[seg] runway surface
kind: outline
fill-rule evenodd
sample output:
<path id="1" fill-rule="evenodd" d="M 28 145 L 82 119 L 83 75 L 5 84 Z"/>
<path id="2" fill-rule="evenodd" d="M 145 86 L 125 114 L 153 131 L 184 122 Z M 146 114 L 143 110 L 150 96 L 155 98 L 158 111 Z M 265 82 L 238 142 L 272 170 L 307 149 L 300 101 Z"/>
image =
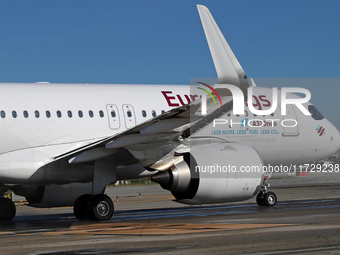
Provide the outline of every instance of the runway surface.
<path id="1" fill-rule="evenodd" d="M 316 174 L 306 177 L 272 180 L 270 190 L 277 194 L 279 201 L 275 208 L 259 208 L 253 199 L 245 202 L 204 206 L 186 206 L 172 202 L 171 194 L 156 185 L 146 186 L 118 187 L 107 189 L 115 204 L 116 212 L 109 222 L 77 222 L 73 215 L 71 207 L 52 209 L 42 209 L 18 206 L 17 218 L 11 223 L 1 224 L 0 233 L 0 254 L 113 254 L 117 253 L 130 254 L 146 253 L 151 254 L 340 254 L 340 174 Z"/>

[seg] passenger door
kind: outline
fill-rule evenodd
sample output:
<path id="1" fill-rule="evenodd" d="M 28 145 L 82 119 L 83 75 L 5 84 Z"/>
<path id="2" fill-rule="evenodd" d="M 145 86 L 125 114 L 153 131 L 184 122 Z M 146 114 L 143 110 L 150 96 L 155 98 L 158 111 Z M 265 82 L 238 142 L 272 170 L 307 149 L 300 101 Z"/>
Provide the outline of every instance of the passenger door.
<path id="1" fill-rule="evenodd" d="M 136 124 L 136 119 L 133 106 L 129 104 L 125 104 L 121 107 L 123 107 L 123 112 L 125 121 L 125 125 L 127 129 L 134 127 Z"/>
<path id="2" fill-rule="evenodd" d="M 109 126 L 110 128 L 115 130 L 120 128 L 120 122 L 118 109 L 116 105 L 112 104 L 108 104 L 106 107 L 107 113 L 108 114 Z"/>

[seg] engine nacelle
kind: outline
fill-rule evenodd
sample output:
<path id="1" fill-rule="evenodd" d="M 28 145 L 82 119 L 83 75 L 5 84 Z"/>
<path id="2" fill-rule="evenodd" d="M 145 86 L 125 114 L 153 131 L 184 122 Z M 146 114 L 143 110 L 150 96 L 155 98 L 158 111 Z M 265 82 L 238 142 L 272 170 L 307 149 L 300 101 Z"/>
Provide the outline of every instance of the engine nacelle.
<path id="1" fill-rule="evenodd" d="M 29 206 L 45 208 L 67 206 L 73 206 L 76 199 L 80 196 L 84 194 L 91 194 L 92 190 L 92 183 L 70 183 L 72 184 L 58 185 L 51 185 L 41 186 L 31 185 L 19 186 L 15 186 L 11 188 L 15 194 L 19 195 L 24 196 L 29 203 Z"/>
<path id="2" fill-rule="evenodd" d="M 188 204 L 199 204 L 220 203 L 247 200 L 253 197 L 259 192 L 263 179 L 262 167 L 263 163 L 261 158 L 254 148 L 248 145 L 236 143 L 218 143 L 214 144 L 202 145 L 191 148 L 189 153 L 183 153 L 183 160 L 166 171 L 158 173 L 150 178 L 159 183 L 165 189 L 170 190 L 178 202 Z"/>

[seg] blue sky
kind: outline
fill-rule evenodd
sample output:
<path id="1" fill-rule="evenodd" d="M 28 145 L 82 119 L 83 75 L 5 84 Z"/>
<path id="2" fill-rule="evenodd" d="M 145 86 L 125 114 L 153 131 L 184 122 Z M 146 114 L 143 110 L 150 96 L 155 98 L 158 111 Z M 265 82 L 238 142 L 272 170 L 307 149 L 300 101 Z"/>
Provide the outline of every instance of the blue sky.
<path id="1" fill-rule="evenodd" d="M 215 77 L 216 73 L 208 49 L 195 5 L 198 3 L 206 5 L 210 10 L 248 76 L 253 77 L 339 77 L 340 63 L 339 59 L 340 45 L 340 20 L 339 15 L 340 1 L 314 1 L 310 0 L 298 1 L 259 1 L 247 0 L 231 1 L 221 0 L 205 1 L 177 0 L 167 1 L 158 0 L 90 1 L 85 0 L 77 1 L 68 0 L 48 1 L 0 1 L 0 82 L 34 82 L 39 81 L 64 82 L 118 83 L 188 84 L 191 77 Z"/>
<path id="2" fill-rule="evenodd" d="M 185 0 L 126 0 L 122 1 L 106 0 L 93 1 L 83 0 L 0 1 L 0 82 L 35 82 L 39 81 L 64 82 L 163 84 L 190 84 L 190 78 L 201 77 L 217 77 L 195 5 L 202 4 L 208 7 L 244 69 L 248 77 L 274 78 L 319 77 L 339 77 L 340 63 L 339 58 L 340 48 L 340 1 L 318 0 L 259 1 L 247 0 L 230 1 L 224 0 L 197 1 Z M 330 100 L 340 105 L 334 97 L 337 93 L 332 93 Z M 332 85 L 332 91 L 340 92 L 340 87 Z"/>

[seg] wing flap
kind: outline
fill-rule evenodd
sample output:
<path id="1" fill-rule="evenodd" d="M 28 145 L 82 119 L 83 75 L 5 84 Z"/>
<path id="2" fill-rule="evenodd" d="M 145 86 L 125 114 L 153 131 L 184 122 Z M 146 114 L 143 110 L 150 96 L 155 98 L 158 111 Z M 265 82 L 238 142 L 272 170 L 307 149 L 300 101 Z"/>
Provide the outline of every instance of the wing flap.
<path id="1" fill-rule="evenodd" d="M 120 148 L 142 143 L 152 143 L 153 141 L 157 141 L 163 138 L 165 139 L 173 135 L 178 134 L 178 132 L 165 132 L 167 133 L 147 134 L 133 134 L 125 136 L 123 136 L 108 143 L 104 146 L 108 149 Z"/>

